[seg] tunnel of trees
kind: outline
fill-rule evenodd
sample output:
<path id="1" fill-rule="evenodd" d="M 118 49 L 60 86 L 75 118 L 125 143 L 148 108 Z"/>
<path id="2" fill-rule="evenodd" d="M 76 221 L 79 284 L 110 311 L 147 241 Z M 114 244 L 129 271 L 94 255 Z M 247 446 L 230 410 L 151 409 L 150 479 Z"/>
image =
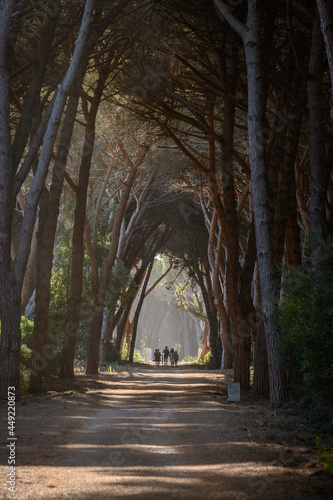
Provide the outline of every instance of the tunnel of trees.
<path id="1" fill-rule="evenodd" d="M 92 0 L 4 0 L 0 7 L 0 237 L 1 397 L 6 397 L 8 386 L 20 387 L 20 378 L 27 377 L 30 390 L 38 390 L 48 370 L 64 378 L 74 378 L 74 362 L 79 354 L 86 362 L 86 374 L 97 374 L 100 362 L 106 362 L 111 351 L 115 359 L 134 359 L 137 338 L 158 342 L 158 333 L 170 313 L 167 302 L 172 302 L 177 319 L 170 328 L 182 330 L 183 357 L 202 348 L 202 358 L 209 352 L 211 368 L 233 369 L 234 380 L 259 397 L 268 396 L 273 407 L 288 399 L 288 383 L 304 378 L 322 393 L 329 394 L 333 387 L 332 365 L 333 273 L 332 252 L 333 204 L 333 7 L 330 0 L 304 1 L 214 0 L 124 0 L 114 1 Z"/>

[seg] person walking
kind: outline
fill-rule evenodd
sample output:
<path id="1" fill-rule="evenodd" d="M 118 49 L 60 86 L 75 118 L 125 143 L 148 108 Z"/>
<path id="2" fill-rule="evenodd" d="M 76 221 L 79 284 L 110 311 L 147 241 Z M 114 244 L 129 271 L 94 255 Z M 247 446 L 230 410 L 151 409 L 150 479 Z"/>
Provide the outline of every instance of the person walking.
<path id="1" fill-rule="evenodd" d="M 161 359 L 161 353 L 158 348 L 157 350 L 156 348 L 155 355 L 155 365 L 156 363 L 157 367 L 159 367 Z"/>
<path id="2" fill-rule="evenodd" d="M 170 361 L 172 367 L 174 364 L 174 350 L 175 349 L 171 348 L 170 353 Z"/>
<path id="3" fill-rule="evenodd" d="M 178 363 L 179 356 L 176 350 L 174 353 L 174 361 L 176 367 L 177 365 L 177 361 Z"/>
<path id="4" fill-rule="evenodd" d="M 164 351 L 163 349 L 164 360 L 164 364 L 166 365 L 168 361 L 169 354 L 169 350 L 167 346 L 166 345 Z"/>

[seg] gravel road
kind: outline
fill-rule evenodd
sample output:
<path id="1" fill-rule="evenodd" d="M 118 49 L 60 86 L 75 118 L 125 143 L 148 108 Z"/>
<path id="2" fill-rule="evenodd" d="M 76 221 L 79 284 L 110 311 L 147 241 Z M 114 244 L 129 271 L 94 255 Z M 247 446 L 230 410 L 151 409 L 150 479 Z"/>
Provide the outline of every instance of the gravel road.
<path id="1" fill-rule="evenodd" d="M 239 403 L 227 402 L 227 384 L 231 379 L 230 372 L 160 368 L 136 369 L 115 374 L 104 374 L 94 380 L 82 378 L 76 385 L 60 392 L 58 386 L 41 397 L 28 397 L 18 404 L 18 429 L 16 494 L 9 494 L 4 487 L 2 498 L 29 499 L 84 499 L 155 500 L 264 499 L 275 500 L 331 498 L 332 476 L 317 468 L 312 436 L 272 426 L 278 416 L 266 406 L 259 407 L 248 395 Z M 6 473 L 6 462 L 2 460 L 2 472 Z"/>

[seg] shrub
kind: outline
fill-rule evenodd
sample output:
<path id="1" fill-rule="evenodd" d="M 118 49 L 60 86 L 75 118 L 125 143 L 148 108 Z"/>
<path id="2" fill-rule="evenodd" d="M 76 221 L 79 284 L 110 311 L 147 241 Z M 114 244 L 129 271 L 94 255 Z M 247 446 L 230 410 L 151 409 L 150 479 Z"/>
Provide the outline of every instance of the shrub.
<path id="1" fill-rule="evenodd" d="M 284 296 L 277 311 L 279 329 L 278 352 L 279 364 L 292 373 L 296 371 L 307 395 L 307 402 L 304 412 L 307 422 L 313 430 L 321 432 L 332 432 L 333 426 L 331 412 L 333 380 L 333 259 L 330 254 L 326 260 L 316 264 L 309 264 L 302 270 L 293 270 L 288 276 L 284 284 Z"/>
<path id="2" fill-rule="evenodd" d="M 278 347 L 280 364 L 288 369 L 298 369 L 303 376 L 303 380 L 311 391 L 330 396 L 333 386 L 333 259 L 331 258 L 326 261 L 326 266 L 310 266 L 304 270 L 296 270 L 290 274 L 286 282 L 285 295 L 281 303 L 278 314 L 279 322 L 279 338 Z"/>
<path id="3" fill-rule="evenodd" d="M 108 345 L 107 356 L 107 362 L 112 363 L 116 362 L 118 358 L 118 353 L 116 345 L 116 339 L 114 338 L 115 339 L 111 339 Z"/>
<path id="4" fill-rule="evenodd" d="M 319 462 L 323 464 L 325 468 L 329 470 L 333 470 L 333 448 L 326 448 L 322 445 L 320 437 L 316 437 L 316 441 L 317 453 Z"/>
<path id="5" fill-rule="evenodd" d="M 186 356 L 182 359 L 182 362 L 191 363 L 198 363 L 198 358 L 193 356 L 188 355 Z"/>

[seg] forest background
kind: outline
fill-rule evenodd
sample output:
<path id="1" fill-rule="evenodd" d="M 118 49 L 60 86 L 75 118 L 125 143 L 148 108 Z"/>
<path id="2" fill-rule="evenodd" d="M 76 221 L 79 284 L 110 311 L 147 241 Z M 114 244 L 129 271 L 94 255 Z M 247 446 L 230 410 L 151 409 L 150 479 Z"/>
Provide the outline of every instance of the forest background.
<path id="1" fill-rule="evenodd" d="M 170 311 L 165 305 L 172 300 L 177 320 L 169 327 L 184 356 L 197 350 L 201 334 L 202 355 L 212 368 L 234 368 L 234 380 L 259 397 L 269 396 L 272 407 L 289 399 L 288 388 L 301 387 L 314 412 L 320 413 L 322 425 L 332 426 L 330 410 L 333 381 L 333 271 L 332 248 L 333 210 L 333 27 L 333 8 L 330 1 L 191 0 L 187 2 L 148 0 L 101 1 L 5 0 L 0 6 L 0 239 L 1 395 L 6 397 L 8 387 L 29 387 L 29 391 L 41 390 L 43 378 L 51 373 L 73 379 L 75 362 L 83 359 L 87 374 L 98 374 L 100 361 L 134 359 L 138 324 L 142 349 L 160 341 L 159 328 Z M 139 314 L 150 299 L 152 313 Z"/>

